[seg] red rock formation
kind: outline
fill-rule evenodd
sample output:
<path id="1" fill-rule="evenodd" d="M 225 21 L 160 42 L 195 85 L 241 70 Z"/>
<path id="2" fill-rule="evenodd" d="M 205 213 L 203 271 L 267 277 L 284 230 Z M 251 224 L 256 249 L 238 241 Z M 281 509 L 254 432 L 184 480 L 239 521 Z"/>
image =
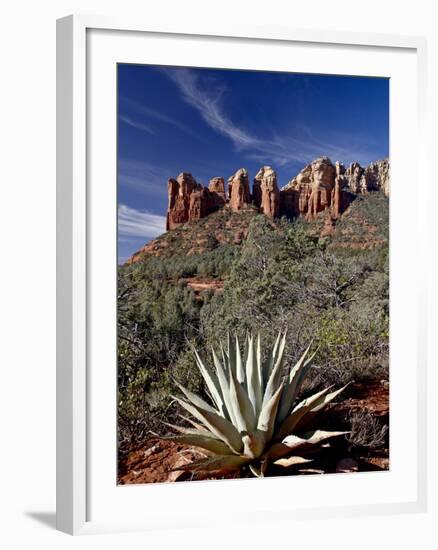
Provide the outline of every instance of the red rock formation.
<path id="1" fill-rule="evenodd" d="M 285 215 L 289 217 L 304 216 L 309 220 L 314 220 L 318 213 L 328 210 L 332 219 L 337 219 L 349 204 L 349 194 L 343 190 L 345 183 L 344 174 L 345 170 L 342 164 L 338 163 L 334 166 L 328 157 L 320 157 L 307 166 L 280 191 L 280 215 Z"/>
<path id="2" fill-rule="evenodd" d="M 224 178 L 220 177 L 215 177 L 210 180 L 208 187 L 210 194 L 210 201 L 211 203 L 210 208 L 216 209 L 224 206 L 226 202 L 225 183 Z"/>
<path id="3" fill-rule="evenodd" d="M 251 202 L 251 197 L 249 187 L 248 173 L 245 168 L 241 168 L 233 175 L 228 180 L 228 194 L 231 210 L 238 211 Z"/>
<path id="4" fill-rule="evenodd" d="M 342 188 L 344 185 L 343 166 L 338 162 L 336 162 L 335 167 L 336 174 L 335 177 L 335 184 L 334 188 L 332 192 L 331 203 L 331 215 L 333 219 L 337 219 L 340 215 L 342 211 L 343 204 L 342 195 Z"/>
<path id="5" fill-rule="evenodd" d="M 325 210 L 331 205 L 332 193 L 334 187 L 335 169 L 329 159 L 325 157 L 312 162 L 311 167 L 311 187 L 306 217 L 309 219 L 314 219 L 318 213 Z"/>
<path id="6" fill-rule="evenodd" d="M 382 190 L 387 197 L 389 194 L 389 163 L 388 159 L 384 159 L 372 163 L 368 166 L 364 168 L 357 162 L 352 163 L 345 172 L 345 178 L 348 189 L 354 193 L 359 194 L 365 194 L 372 191 Z"/>
<path id="7" fill-rule="evenodd" d="M 389 195 L 389 163 L 387 159 L 375 162 L 363 169 L 358 163 L 352 163 L 347 170 L 340 162 L 335 165 L 326 157 L 321 157 L 309 164 L 279 192 L 276 173 L 270 166 L 263 166 L 254 178 L 253 192 L 251 197 L 247 169 L 241 168 L 228 179 L 228 193 L 226 193 L 224 179 L 220 177 L 211 178 L 207 189 L 196 181 L 190 173 L 182 173 L 175 179 L 168 179 L 168 197 L 167 230 L 173 229 L 179 225 L 194 220 L 198 220 L 227 205 L 234 211 L 239 211 L 252 202 L 256 206 L 268 217 L 273 218 L 283 215 L 290 217 L 303 216 L 312 221 L 321 212 L 327 211 L 330 219 L 334 222 L 347 207 L 350 201 L 351 193 L 365 193 L 380 190 Z"/>
<path id="8" fill-rule="evenodd" d="M 253 202 L 260 210 L 263 213 L 270 218 L 278 217 L 280 210 L 280 193 L 277 184 L 277 176 L 275 171 L 269 166 L 263 166 L 254 178 L 253 195 Z"/>
<path id="9" fill-rule="evenodd" d="M 304 216 L 309 220 L 314 219 L 318 213 L 325 210 L 332 205 L 332 200 L 334 200 L 335 180 L 336 169 L 327 157 L 321 157 L 305 167 L 299 174 L 284 187 L 282 196 L 283 200 L 289 206 L 285 209 L 283 206 L 282 211 L 287 215 L 300 215 Z M 293 212 L 287 212 L 293 204 Z"/>
<path id="10" fill-rule="evenodd" d="M 367 167 L 365 169 L 364 174 L 368 183 L 368 191 L 375 190 L 382 190 L 386 196 L 389 196 L 389 163 L 388 159 L 383 159 L 372 163 Z"/>
<path id="11" fill-rule="evenodd" d="M 354 193 L 361 193 L 361 180 L 363 172 L 363 169 L 358 162 L 352 162 L 345 172 L 345 176 L 347 183 L 349 189 Z"/>
<path id="12" fill-rule="evenodd" d="M 222 177 L 215 177 L 210 180 L 208 188 L 210 192 L 215 193 L 221 198 L 222 198 L 224 202 L 224 204 L 226 199 L 224 178 Z"/>
<path id="13" fill-rule="evenodd" d="M 182 173 L 175 179 L 170 178 L 168 182 L 168 209 L 167 214 L 166 229 L 169 230 L 173 229 L 179 225 L 189 221 L 190 197 L 194 189 L 200 187 L 190 173 Z"/>
<path id="14" fill-rule="evenodd" d="M 166 227 L 168 231 L 182 224 L 203 218 L 219 208 L 225 206 L 225 187 L 223 178 L 214 178 L 211 180 L 208 188 L 196 182 L 192 175 L 188 173 L 181 173 L 176 180 L 171 178 L 168 182 L 168 206 Z"/>
<path id="15" fill-rule="evenodd" d="M 190 196 L 188 216 L 188 221 L 198 220 L 205 217 L 209 214 L 209 194 L 208 189 L 202 186 L 200 186 L 193 191 Z"/>
<path id="16" fill-rule="evenodd" d="M 261 206 L 262 201 L 261 180 L 258 180 L 256 175 L 256 178 L 254 178 L 253 186 L 252 201 L 254 205 L 258 208 L 262 207 Z"/>

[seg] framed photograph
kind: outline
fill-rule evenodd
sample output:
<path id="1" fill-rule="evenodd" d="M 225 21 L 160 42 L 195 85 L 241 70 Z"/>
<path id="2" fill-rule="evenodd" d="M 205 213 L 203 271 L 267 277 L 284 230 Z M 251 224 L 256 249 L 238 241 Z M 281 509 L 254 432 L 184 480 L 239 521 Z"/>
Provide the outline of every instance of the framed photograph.
<path id="1" fill-rule="evenodd" d="M 262 28 L 199 29 L 151 28 L 141 23 L 87 16 L 71 16 L 58 21 L 57 45 L 58 181 L 57 316 L 57 523 L 60 530 L 73 534 L 122 530 L 166 528 L 231 522 L 421 511 L 426 507 L 424 229 L 419 198 L 425 185 L 423 147 L 425 43 L 419 38 Z"/>

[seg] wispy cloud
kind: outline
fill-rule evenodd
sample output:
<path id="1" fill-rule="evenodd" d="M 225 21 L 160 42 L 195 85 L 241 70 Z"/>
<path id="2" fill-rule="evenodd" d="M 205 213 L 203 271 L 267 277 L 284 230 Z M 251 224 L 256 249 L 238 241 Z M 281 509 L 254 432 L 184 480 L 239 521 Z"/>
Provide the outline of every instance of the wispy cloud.
<path id="1" fill-rule="evenodd" d="M 118 208 L 118 226 L 119 236 L 123 239 L 124 237 L 150 239 L 162 234 L 166 229 L 166 218 L 149 212 L 135 209 L 124 204 L 120 204 Z"/>
<path id="2" fill-rule="evenodd" d="M 258 140 L 232 122 L 229 117 L 225 114 L 221 102 L 221 98 L 225 88 L 216 85 L 214 90 L 203 87 L 199 84 L 199 76 L 194 72 L 187 69 L 163 69 L 163 71 L 168 77 L 174 81 L 181 91 L 183 99 L 197 110 L 209 126 L 232 140 L 235 146 L 239 148 L 253 147 L 257 145 Z"/>
<path id="3" fill-rule="evenodd" d="M 147 106 L 139 102 L 123 96 L 119 98 L 122 104 L 129 107 L 134 110 L 138 113 L 144 115 L 145 117 L 160 121 L 173 126 L 177 128 L 190 135 L 194 136 L 195 134 L 189 127 L 179 120 L 167 114 Z"/>
<path id="4" fill-rule="evenodd" d="M 135 121 L 128 117 L 124 116 L 120 116 L 119 119 L 126 124 L 130 126 L 140 130 L 145 131 L 151 134 L 154 134 L 154 131 L 148 126 L 139 122 Z"/>
<path id="5" fill-rule="evenodd" d="M 174 172 L 163 166 L 156 166 L 151 163 L 123 158 L 119 160 L 118 169 L 118 182 L 121 187 L 127 187 L 136 192 L 145 195 L 149 197 L 154 196 L 167 196 L 167 180 Z"/>
<path id="6" fill-rule="evenodd" d="M 162 68 L 162 72 L 176 84 L 180 91 L 183 100 L 197 110 L 208 126 L 231 140 L 236 150 L 244 150 L 246 157 L 261 163 L 283 166 L 293 163 L 307 163 L 316 158 L 324 155 L 331 156 L 332 160 L 368 162 L 374 158 L 369 146 L 359 143 L 354 144 L 345 134 L 340 140 L 334 141 L 333 136 L 325 135 L 323 139 L 318 139 L 304 129 L 300 132 L 293 135 L 278 135 L 274 132 L 267 136 L 262 138 L 237 125 L 225 111 L 223 103 L 223 96 L 227 89 L 218 82 L 213 84 L 201 80 L 201 76 L 193 70 L 181 68 L 175 69 Z"/>

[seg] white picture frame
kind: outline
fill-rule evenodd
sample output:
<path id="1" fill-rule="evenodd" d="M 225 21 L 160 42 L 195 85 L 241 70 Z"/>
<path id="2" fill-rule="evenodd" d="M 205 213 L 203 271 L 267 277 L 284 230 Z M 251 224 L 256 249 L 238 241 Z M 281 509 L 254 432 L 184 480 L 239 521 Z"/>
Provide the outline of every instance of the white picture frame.
<path id="1" fill-rule="evenodd" d="M 320 48 L 366 48 L 374 57 L 390 50 L 411 56 L 415 76 L 411 125 L 413 129 L 417 155 L 411 175 L 423 187 L 427 179 L 423 173 L 425 150 L 423 131 L 425 115 L 425 40 L 418 37 L 340 33 L 324 31 L 303 31 L 285 28 L 252 28 L 231 24 L 229 29 L 198 27 L 180 29 L 169 25 L 156 28 L 142 22 L 103 17 L 74 15 L 58 20 L 57 27 L 57 528 L 67 533 L 78 534 L 158 528 L 187 525 L 187 519 L 170 511 L 165 518 L 158 503 L 156 516 L 146 518 L 115 515 L 109 512 L 96 520 L 90 515 L 93 462 L 91 416 L 96 395 L 92 387 L 91 365 L 94 357 L 90 347 L 92 339 L 90 308 L 94 286 L 90 250 L 95 250 L 92 240 L 95 214 L 89 183 L 94 176 L 90 166 L 90 155 L 94 154 L 90 137 L 90 73 L 94 66 L 90 56 L 90 31 L 105 32 L 107 42 L 124 33 L 134 33 L 138 40 L 141 36 L 167 37 L 173 40 L 189 41 L 195 37 L 206 42 L 219 40 L 233 48 L 235 44 L 258 43 L 274 47 L 287 44 L 316 45 Z M 422 511 L 426 509 L 426 336 L 425 279 L 421 260 L 411 274 L 417 278 L 417 291 L 408 311 L 415 317 L 415 342 L 405 356 L 415 357 L 415 381 L 412 385 L 416 402 L 414 420 L 417 445 L 414 450 L 416 467 L 409 495 L 400 500 L 383 497 L 379 500 L 350 503 L 339 501 L 334 505 L 298 506 L 281 501 L 276 508 L 248 509 L 239 517 L 240 521 L 255 521 L 289 517 L 292 510 L 295 518 Z M 195 506 L 195 498 L 215 493 L 220 501 L 231 488 L 206 482 L 188 490 L 188 484 L 163 485 L 151 487 L 156 502 L 166 501 L 168 497 L 185 498 Z M 407 243 L 419 243 L 416 252 L 424 261 L 425 223 L 416 209 L 416 223 Z M 407 205 L 401 195 L 400 201 L 391 206 L 391 240 L 395 235 L 392 224 Z M 236 483 L 235 493 L 247 490 L 248 502 L 253 502 L 255 485 L 244 481 Z M 398 315 L 398 325 L 390 325 L 394 335 L 412 327 Z M 191 525 L 212 525 L 218 520 L 198 515 Z M 391 392 L 408 391 L 405 381 L 400 380 Z M 110 220 L 112 214 L 111 209 L 104 200 L 100 208 Z M 130 498 L 126 488 L 119 488 L 123 493 L 124 507 Z M 113 392 L 115 381 L 110 380 L 107 385 Z M 115 233 L 109 233 L 108 240 L 115 238 Z M 397 394 L 391 394 L 391 400 L 396 401 Z M 168 59 L 172 59 L 172 52 L 169 48 Z M 181 57 L 174 64 L 184 63 Z"/>

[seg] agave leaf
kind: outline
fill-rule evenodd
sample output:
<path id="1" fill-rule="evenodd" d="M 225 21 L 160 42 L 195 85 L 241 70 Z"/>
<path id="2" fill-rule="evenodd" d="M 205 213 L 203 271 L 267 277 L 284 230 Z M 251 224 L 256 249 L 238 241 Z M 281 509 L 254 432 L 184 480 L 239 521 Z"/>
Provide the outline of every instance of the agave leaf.
<path id="1" fill-rule="evenodd" d="M 182 426 L 178 426 L 170 423 L 164 422 L 163 423 L 163 424 L 180 433 L 186 435 L 204 435 L 202 436 L 207 437 L 214 438 L 213 434 L 201 426 L 198 428 L 191 428 Z M 175 436 L 170 436 L 173 437 Z"/>
<path id="2" fill-rule="evenodd" d="M 300 437 L 292 435 L 285 438 L 282 443 L 286 445 L 293 453 L 299 453 L 307 451 L 313 447 L 318 446 L 322 446 L 327 443 L 327 441 L 333 438 L 341 436 L 350 433 L 347 431 L 336 431 L 314 430 L 304 434 Z"/>
<path id="3" fill-rule="evenodd" d="M 244 445 L 243 455 L 249 457 L 256 458 L 260 457 L 263 453 L 266 444 L 267 438 L 267 433 L 257 429 L 254 432 L 246 434 L 242 438 Z"/>
<path id="4" fill-rule="evenodd" d="M 280 386 L 270 399 L 263 406 L 258 420 L 257 429 L 261 431 L 266 433 L 266 441 L 269 441 L 272 437 L 274 429 L 278 407 L 281 396 L 282 386 Z"/>
<path id="5" fill-rule="evenodd" d="M 236 377 L 237 381 L 241 384 L 245 384 L 245 376 L 239 342 L 237 335 L 236 335 L 235 339 L 235 343 L 236 365 Z"/>
<path id="6" fill-rule="evenodd" d="M 296 425 L 295 428 L 296 431 L 305 429 L 320 412 L 342 392 L 348 387 L 350 383 L 347 383 L 346 385 L 339 389 L 329 393 L 322 399 L 316 402 L 310 409 L 299 421 Z"/>
<path id="7" fill-rule="evenodd" d="M 249 332 L 247 332 L 245 340 L 245 346 L 243 360 L 243 364 L 244 368 L 245 368 L 247 361 L 249 350 L 249 343 L 252 336 Z"/>
<path id="8" fill-rule="evenodd" d="M 231 455 L 220 455 L 200 460 L 173 468 L 171 471 L 183 471 L 206 472 L 221 472 L 226 473 L 240 469 L 243 465 L 248 463 L 250 459 L 241 456 Z"/>
<path id="9" fill-rule="evenodd" d="M 195 348 L 192 353 L 194 353 L 197 365 L 206 384 L 212 398 L 218 410 L 224 415 L 224 402 L 222 398 L 222 394 L 221 390 L 220 385 L 216 376 L 205 366 L 198 353 Z"/>
<path id="10" fill-rule="evenodd" d="M 298 456 L 290 456 L 292 457 L 285 458 L 281 458 L 273 462 L 274 465 L 281 466 L 286 468 L 305 463 L 308 463 L 313 461 L 312 459 L 308 459 Z"/>
<path id="11" fill-rule="evenodd" d="M 223 362 L 223 366 L 225 374 L 227 375 L 229 372 L 230 368 L 229 361 L 229 357 L 227 353 L 223 347 L 221 343 L 220 346 L 220 348 Z"/>
<path id="12" fill-rule="evenodd" d="M 228 364 L 230 372 L 233 371 L 236 376 L 236 351 L 235 344 L 229 333 L 228 334 L 227 340 L 228 342 Z"/>
<path id="13" fill-rule="evenodd" d="M 243 445 L 241 437 L 235 426 L 230 422 L 215 412 L 212 412 L 197 405 L 188 403 L 176 397 L 173 398 L 179 402 L 182 407 L 199 420 L 218 438 L 225 442 L 234 453 L 239 454 L 243 449 Z"/>
<path id="14" fill-rule="evenodd" d="M 257 414 L 259 406 L 260 382 L 259 383 L 258 371 L 255 354 L 253 337 L 251 337 L 248 342 L 248 351 L 246 363 L 246 378 L 248 394 L 250 400 L 255 414 Z"/>
<path id="15" fill-rule="evenodd" d="M 264 473 L 262 471 L 261 467 L 256 467 L 255 465 L 251 464 L 250 463 L 249 468 L 250 470 L 255 477 L 260 478 L 264 477 Z"/>
<path id="16" fill-rule="evenodd" d="M 285 385 L 285 389 L 283 393 L 278 416 L 278 421 L 281 422 L 289 414 L 305 376 L 317 351 L 306 361 L 306 358 L 309 352 L 311 343 L 306 349 L 296 364 L 291 370 L 287 381 Z"/>
<path id="17" fill-rule="evenodd" d="M 236 421 L 236 426 L 239 432 L 252 432 L 256 426 L 256 419 L 251 401 L 250 400 L 247 393 L 244 388 L 237 380 L 232 370 L 230 373 L 230 388 L 229 392 L 233 415 Z"/>
<path id="18" fill-rule="evenodd" d="M 277 352 L 281 337 L 281 331 L 279 333 L 273 347 L 267 359 L 263 365 L 263 390 L 265 390 L 269 377 L 270 373 L 274 366 L 277 354 Z"/>
<path id="19" fill-rule="evenodd" d="M 315 406 L 321 403 L 328 392 L 330 388 L 326 388 L 321 391 L 300 402 L 292 411 L 291 414 L 286 417 L 281 424 L 275 438 L 276 440 L 280 440 L 292 433 L 301 419 Z"/>
<path id="20" fill-rule="evenodd" d="M 196 422 L 192 419 L 188 417 L 181 415 L 177 415 L 185 421 L 189 423 L 196 429 L 199 431 L 204 431 L 208 433 L 211 433 L 207 431 L 204 426 Z"/>
<path id="21" fill-rule="evenodd" d="M 260 332 L 257 337 L 256 350 L 256 363 L 258 384 L 257 391 L 257 397 L 256 401 L 257 405 L 256 410 L 256 414 L 260 413 L 262 406 L 264 392 L 263 377 L 263 367 L 261 349 L 261 343 Z"/>
<path id="22" fill-rule="evenodd" d="M 320 412 L 323 408 L 332 401 L 342 392 L 350 385 L 350 382 L 345 385 L 339 389 L 329 393 L 322 401 L 322 402 L 317 404 L 312 407 L 311 412 Z"/>
<path id="23" fill-rule="evenodd" d="M 282 385 L 281 380 L 283 360 L 283 355 L 286 339 L 286 334 L 284 334 L 278 346 L 274 366 L 270 374 L 266 387 L 263 399 L 263 406 L 268 402 L 277 391 L 278 387 Z"/>
<path id="24" fill-rule="evenodd" d="M 217 413 L 219 412 L 197 395 L 186 388 L 179 383 L 180 382 L 175 381 L 176 385 L 190 402 L 195 405 L 211 412 Z"/>
<path id="25" fill-rule="evenodd" d="M 229 380 L 227 375 L 213 347 L 212 352 L 216 373 L 222 396 L 224 405 L 223 411 L 225 415 L 225 418 L 229 419 L 235 425 L 235 419 L 233 415 L 232 406 L 230 401 L 229 388 Z"/>
<path id="26" fill-rule="evenodd" d="M 213 453 L 217 455 L 231 455 L 232 451 L 223 441 L 202 435 L 198 434 L 187 434 L 185 435 L 177 435 L 164 438 L 175 442 L 197 447 L 204 449 Z"/>
<path id="27" fill-rule="evenodd" d="M 291 435 L 287 436 L 281 443 L 277 443 L 272 446 L 265 455 L 268 460 L 276 460 L 292 452 L 295 455 L 305 453 L 315 446 L 319 446 L 332 438 L 346 434 L 347 432 L 332 432 L 320 430 L 316 430 L 307 433 L 301 436 Z"/>

